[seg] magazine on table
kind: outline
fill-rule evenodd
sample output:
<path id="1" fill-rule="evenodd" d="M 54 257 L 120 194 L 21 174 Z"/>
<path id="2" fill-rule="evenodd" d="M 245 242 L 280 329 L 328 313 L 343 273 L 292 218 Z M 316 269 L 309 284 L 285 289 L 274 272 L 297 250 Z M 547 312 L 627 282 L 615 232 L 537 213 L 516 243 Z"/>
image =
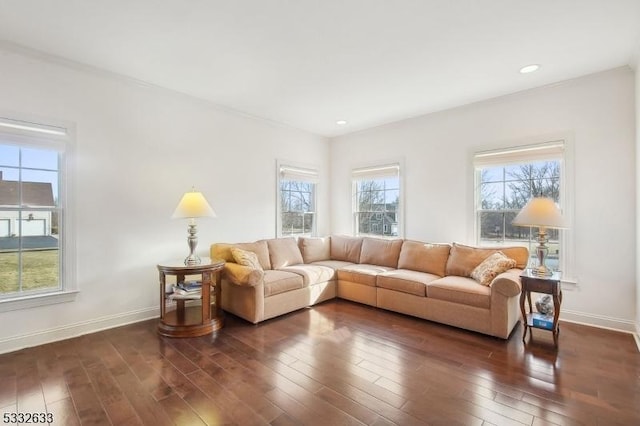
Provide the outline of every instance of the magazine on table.
<path id="1" fill-rule="evenodd" d="M 189 300 L 193 299 L 194 300 L 201 299 L 201 295 L 200 291 L 195 293 L 185 294 L 181 294 L 173 293 L 169 294 L 168 299 L 173 300 Z"/>
<path id="2" fill-rule="evenodd" d="M 202 284 L 198 281 L 187 281 L 178 283 L 172 286 L 173 293 L 168 297 L 171 299 L 199 299 L 201 296 Z"/>
<path id="3" fill-rule="evenodd" d="M 197 281 L 189 281 L 185 282 L 181 282 L 172 286 L 174 293 L 183 294 L 201 292 L 202 286 L 201 282 Z"/>

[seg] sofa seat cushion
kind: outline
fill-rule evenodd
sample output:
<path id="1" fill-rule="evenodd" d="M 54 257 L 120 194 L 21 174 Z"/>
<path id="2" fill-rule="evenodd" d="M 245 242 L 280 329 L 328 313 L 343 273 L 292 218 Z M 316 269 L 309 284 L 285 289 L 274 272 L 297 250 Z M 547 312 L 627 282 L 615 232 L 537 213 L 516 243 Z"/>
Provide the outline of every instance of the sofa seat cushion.
<path id="1" fill-rule="evenodd" d="M 342 281 L 349 281 L 355 283 L 367 285 L 374 287 L 376 286 L 377 275 L 394 270 L 393 268 L 382 266 L 366 264 L 353 264 L 342 268 L 337 271 L 338 279 Z"/>
<path id="2" fill-rule="evenodd" d="M 438 275 L 404 269 L 400 269 L 379 274 L 377 278 L 377 287 L 379 287 L 424 297 L 426 296 L 426 285 L 430 282 L 440 278 Z"/>
<path id="3" fill-rule="evenodd" d="M 333 260 L 325 260 L 323 261 L 318 261 L 311 263 L 313 265 L 324 266 L 332 268 L 333 270 L 337 270 L 345 267 L 353 265 L 355 263 L 345 261 Z"/>
<path id="4" fill-rule="evenodd" d="M 490 307 L 491 291 L 490 287 L 485 286 L 470 278 L 455 276 L 448 276 L 433 281 L 427 284 L 427 297 L 457 303 L 489 309 Z"/>
<path id="5" fill-rule="evenodd" d="M 302 276 L 296 273 L 279 270 L 266 270 L 264 273 L 264 296 L 267 297 L 293 290 L 304 288 L 304 281 Z"/>
<path id="6" fill-rule="evenodd" d="M 297 265 L 280 268 L 279 270 L 296 273 L 295 274 L 302 276 L 305 287 L 306 286 L 317 284 L 332 280 L 336 278 L 336 273 L 334 269 L 328 266 L 316 265 L 310 265 Z"/>

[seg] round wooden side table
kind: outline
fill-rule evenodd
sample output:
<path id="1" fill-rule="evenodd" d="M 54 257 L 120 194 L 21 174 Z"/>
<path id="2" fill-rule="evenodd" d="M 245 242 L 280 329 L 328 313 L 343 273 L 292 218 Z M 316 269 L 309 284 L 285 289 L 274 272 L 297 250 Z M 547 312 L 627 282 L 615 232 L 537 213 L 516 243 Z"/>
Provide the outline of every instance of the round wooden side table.
<path id="1" fill-rule="evenodd" d="M 221 272 L 226 262 L 215 259 L 203 258 L 200 265 L 185 265 L 183 260 L 173 262 L 158 264 L 160 291 L 160 303 L 161 309 L 158 330 L 159 334 L 169 337 L 195 337 L 209 334 L 223 326 L 223 313 L 220 305 L 221 299 Z M 167 276 L 176 276 L 176 283 L 181 283 L 185 281 L 185 276 L 200 275 L 201 279 L 201 306 L 185 306 L 185 302 L 191 299 L 170 298 L 166 290 Z M 176 309 L 167 309 L 167 303 L 170 300 L 176 301 Z M 214 306 L 211 305 L 211 293 L 212 287 L 214 292 Z"/>

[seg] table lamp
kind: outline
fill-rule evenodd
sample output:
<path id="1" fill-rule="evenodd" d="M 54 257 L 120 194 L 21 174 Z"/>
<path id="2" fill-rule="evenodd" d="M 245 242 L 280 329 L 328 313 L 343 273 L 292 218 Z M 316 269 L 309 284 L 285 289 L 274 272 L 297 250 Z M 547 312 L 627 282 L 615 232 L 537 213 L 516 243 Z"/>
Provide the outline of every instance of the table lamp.
<path id="1" fill-rule="evenodd" d="M 199 265 L 202 261 L 195 253 L 195 249 L 197 245 L 197 228 L 195 219 L 202 217 L 216 217 L 216 214 L 201 192 L 196 192 L 194 188 L 189 192 L 186 192 L 181 199 L 171 218 L 185 218 L 189 219 L 188 230 L 188 245 L 190 249 L 190 254 L 184 260 L 185 265 Z"/>
<path id="2" fill-rule="evenodd" d="M 536 275 L 541 276 L 550 276 L 554 272 L 544 264 L 548 253 L 547 242 L 547 228 L 566 228 L 565 223 L 560 210 L 553 199 L 544 197 L 536 197 L 529 200 L 526 204 L 513 220 L 512 224 L 517 226 L 538 227 L 538 243 L 536 251 L 539 262 L 539 266 L 531 271 Z"/>

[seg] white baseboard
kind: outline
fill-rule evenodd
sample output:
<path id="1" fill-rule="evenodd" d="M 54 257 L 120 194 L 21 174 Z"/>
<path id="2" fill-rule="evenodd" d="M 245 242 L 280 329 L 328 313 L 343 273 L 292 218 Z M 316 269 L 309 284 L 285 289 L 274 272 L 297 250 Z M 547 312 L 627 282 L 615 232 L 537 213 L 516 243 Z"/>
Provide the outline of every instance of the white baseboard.
<path id="1" fill-rule="evenodd" d="M 600 315 L 598 315 L 582 312 L 567 310 L 562 309 L 560 316 L 560 319 L 565 321 L 617 331 L 635 334 L 637 326 L 634 321 Z"/>
<path id="2" fill-rule="evenodd" d="M 159 317 L 159 307 L 155 307 L 142 309 L 94 319 L 72 324 L 40 331 L 28 334 L 10 337 L 0 340 L 0 354 L 11 352 L 25 348 L 71 338 L 133 323 Z"/>
<path id="3" fill-rule="evenodd" d="M 640 351 L 640 321 L 636 322 L 636 330 L 634 334 L 634 336 L 639 353 Z"/>

